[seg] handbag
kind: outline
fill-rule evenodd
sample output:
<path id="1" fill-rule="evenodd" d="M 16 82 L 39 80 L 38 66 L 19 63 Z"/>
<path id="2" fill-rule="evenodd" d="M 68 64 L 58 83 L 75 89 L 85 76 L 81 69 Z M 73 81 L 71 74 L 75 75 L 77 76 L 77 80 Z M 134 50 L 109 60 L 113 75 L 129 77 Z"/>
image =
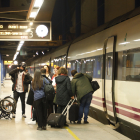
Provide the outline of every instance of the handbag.
<path id="1" fill-rule="evenodd" d="M 97 81 L 91 81 L 91 85 L 94 91 L 94 92 L 100 88 L 100 87 Z"/>

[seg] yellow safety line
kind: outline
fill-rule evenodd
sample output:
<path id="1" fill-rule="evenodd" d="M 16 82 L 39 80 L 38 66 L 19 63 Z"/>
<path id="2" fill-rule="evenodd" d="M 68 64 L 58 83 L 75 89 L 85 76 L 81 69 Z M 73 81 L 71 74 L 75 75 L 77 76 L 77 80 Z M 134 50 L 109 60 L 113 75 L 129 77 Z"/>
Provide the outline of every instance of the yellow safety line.
<path id="1" fill-rule="evenodd" d="M 76 140 L 80 140 L 68 127 L 65 127 L 65 128 Z"/>

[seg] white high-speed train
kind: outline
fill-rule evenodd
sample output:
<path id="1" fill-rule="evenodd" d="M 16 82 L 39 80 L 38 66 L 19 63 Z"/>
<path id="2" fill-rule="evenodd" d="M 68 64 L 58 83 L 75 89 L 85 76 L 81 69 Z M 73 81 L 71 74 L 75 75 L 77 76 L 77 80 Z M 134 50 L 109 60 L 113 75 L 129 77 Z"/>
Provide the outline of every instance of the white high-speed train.
<path id="1" fill-rule="evenodd" d="M 29 71 L 31 74 L 35 69 L 47 64 L 51 66 L 51 71 L 57 65 L 67 67 L 69 75 L 71 77 L 71 70 L 75 69 L 79 72 L 86 73 L 92 76 L 94 80 L 99 81 L 100 89 L 96 91 L 93 95 L 92 103 L 91 104 L 89 114 L 92 117 L 105 124 L 113 124 L 116 130 L 132 139 L 140 139 L 140 14 L 134 17 L 124 21 L 111 27 L 104 29 L 107 24 L 102 26 L 85 37 L 80 37 L 72 42 L 65 45 L 58 49 L 54 52 L 37 60 L 33 62 L 30 70 Z"/>

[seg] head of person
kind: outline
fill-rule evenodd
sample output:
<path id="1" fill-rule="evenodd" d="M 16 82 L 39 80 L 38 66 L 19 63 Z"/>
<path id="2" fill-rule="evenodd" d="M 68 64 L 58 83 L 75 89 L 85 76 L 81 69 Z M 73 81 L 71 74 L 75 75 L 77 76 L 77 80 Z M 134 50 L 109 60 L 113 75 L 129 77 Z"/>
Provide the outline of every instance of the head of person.
<path id="1" fill-rule="evenodd" d="M 33 90 L 41 89 L 41 88 L 43 85 L 43 79 L 41 75 L 41 71 L 38 69 L 37 69 L 34 74 L 34 77 L 32 81 L 32 86 Z"/>
<path id="2" fill-rule="evenodd" d="M 46 69 L 46 73 L 50 73 L 50 67 L 47 65 L 45 65 L 44 68 Z"/>
<path id="3" fill-rule="evenodd" d="M 62 67 L 58 70 L 58 75 L 66 75 L 67 77 L 68 74 L 67 69 Z"/>
<path id="4" fill-rule="evenodd" d="M 19 66 L 19 69 L 24 71 L 26 68 L 26 63 L 25 62 L 21 62 Z"/>
<path id="5" fill-rule="evenodd" d="M 72 70 L 71 73 L 71 74 L 74 78 L 74 75 L 78 72 L 76 70 Z"/>
<path id="6" fill-rule="evenodd" d="M 54 75 L 57 76 L 58 76 L 58 70 L 61 68 L 58 66 L 57 65 L 54 69 Z"/>
<path id="7" fill-rule="evenodd" d="M 46 75 L 46 70 L 47 69 L 43 68 L 40 70 L 42 75 Z"/>

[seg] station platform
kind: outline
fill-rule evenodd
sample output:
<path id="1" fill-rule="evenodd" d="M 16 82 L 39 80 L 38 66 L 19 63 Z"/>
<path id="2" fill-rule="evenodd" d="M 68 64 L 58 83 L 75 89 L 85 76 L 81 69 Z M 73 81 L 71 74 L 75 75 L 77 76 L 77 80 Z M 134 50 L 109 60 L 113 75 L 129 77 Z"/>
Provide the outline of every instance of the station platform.
<path id="1" fill-rule="evenodd" d="M 10 140 L 8 139 L 17 140 L 64 140 L 111 140 L 130 140 L 130 139 L 119 133 L 114 130 L 113 129 L 111 126 L 107 125 L 105 125 L 89 117 L 88 122 L 89 120 L 89 124 L 70 124 L 68 120 L 69 127 L 57 128 L 52 128 L 49 126 L 47 126 L 47 130 L 38 131 L 37 128 L 37 124 L 33 125 L 28 125 L 28 123 L 31 119 L 31 106 L 30 106 L 26 104 L 26 114 L 27 118 L 22 118 L 21 109 L 21 104 L 20 99 L 19 99 L 17 107 L 17 111 L 16 118 L 11 120 L 9 119 L 0 119 L 0 139 L 3 140 Z M 13 96 L 12 87 L 12 82 L 9 80 L 5 80 L 5 87 L 6 88 L 2 87 L 2 91 L 0 95 L 1 100 L 2 99 L 6 96 L 10 96 L 9 95 Z M 28 92 L 26 96 L 27 98 L 28 94 Z"/>

